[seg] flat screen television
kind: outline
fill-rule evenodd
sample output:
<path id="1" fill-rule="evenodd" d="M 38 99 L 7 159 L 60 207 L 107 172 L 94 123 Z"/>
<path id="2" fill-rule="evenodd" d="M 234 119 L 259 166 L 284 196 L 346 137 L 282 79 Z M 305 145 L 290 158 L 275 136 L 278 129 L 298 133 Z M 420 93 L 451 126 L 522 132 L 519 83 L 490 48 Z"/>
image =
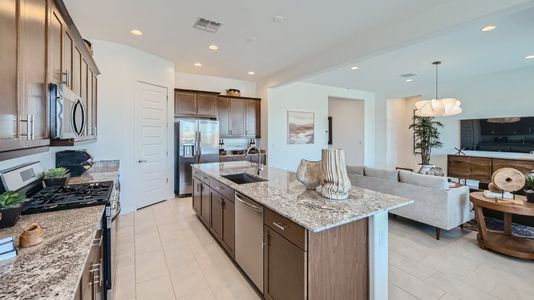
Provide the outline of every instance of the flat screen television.
<path id="1" fill-rule="evenodd" d="M 483 119 L 461 120 L 460 125 L 461 147 L 467 150 L 482 151 L 511 152 L 526 153 L 530 153 L 534 151 L 534 117 L 504 117 L 502 118 L 489 118 Z"/>

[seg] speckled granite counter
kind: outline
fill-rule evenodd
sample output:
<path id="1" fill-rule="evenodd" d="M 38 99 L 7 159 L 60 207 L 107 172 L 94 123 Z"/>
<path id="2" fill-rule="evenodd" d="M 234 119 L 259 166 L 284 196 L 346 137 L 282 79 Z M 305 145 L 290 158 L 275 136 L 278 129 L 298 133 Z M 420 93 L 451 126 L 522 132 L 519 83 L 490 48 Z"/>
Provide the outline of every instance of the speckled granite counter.
<path id="1" fill-rule="evenodd" d="M 0 262 L 0 299 L 73 299 L 75 295 L 84 267 L 91 249 L 93 238 L 100 223 L 104 208 L 103 205 L 85 208 L 65 210 L 61 211 L 21 216 L 15 227 L 0 230 L 0 238 L 11 236 L 17 237 L 32 221 L 37 220 L 46 230 L 45 242 L 32 247 L 19 249 L 18 257 L 8 261 Z"/>
<path id="2" fill-rule="evenodd" d="M 317 232 L 368 217 L 378 213 L 390 210 L 413 203 L 413 201 L 394 196 L 352 186 L 349 198 L 345 200 L 332 200 L 324 198 L 315 191 L 306 190 L 303 184 L 297 181 L 295 173 L 266 166 L 261 177 L 269 181 L 239 185 L 220 176 L 229 174 L 248 173 L 254 176 L 256 168 L 253 163 L 243 161 L 233 162 L 202 164 L 193 165 L 198 169 L 263 205 L 284 216 L 313 232 Z"/>
<path id="3" fill-rule="evenodd" d="M 68 184 L 77 184 L 98 182 L 107 181 L 114 181 L 118 180 L 119 174 L 119 170 L 120 164 L 118 160 L 104 160 L 100 161 L 96 161 L 92 167 L 80 176 L 76 177 L 71 177 Z"/>

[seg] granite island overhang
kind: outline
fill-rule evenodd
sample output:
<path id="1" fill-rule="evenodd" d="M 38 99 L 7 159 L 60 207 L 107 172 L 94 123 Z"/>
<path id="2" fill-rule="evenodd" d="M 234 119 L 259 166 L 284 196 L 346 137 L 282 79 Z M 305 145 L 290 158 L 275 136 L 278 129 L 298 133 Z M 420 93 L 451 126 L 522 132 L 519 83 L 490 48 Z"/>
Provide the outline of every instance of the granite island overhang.
<path id="1" fill-rule="evenodd" d="M 344 297 L 354 298 L 387 299 L 388 293 L 388 211 L 413 203 L 413 201 L 399 197 L 352 186 L 348 200 L 332 200 L 324 198 L 315 191 L 307 190 L 296 178 L 296 173 L 267 166 L 259 177 L 266 180 L 254 183 L 237 184 L 222 176 L 245 173 L 255 177 L 256 168 L 254 163 L 242 161 L 234 162 L 199 164 L 193 165 L 194 170 L 215 180 L 246 196 L 274 212 L 303 227 L 306 231 L 306 290 L 305 299 L 340 299 Z M 366 289 L 365 294 L 360 290 Z"/>

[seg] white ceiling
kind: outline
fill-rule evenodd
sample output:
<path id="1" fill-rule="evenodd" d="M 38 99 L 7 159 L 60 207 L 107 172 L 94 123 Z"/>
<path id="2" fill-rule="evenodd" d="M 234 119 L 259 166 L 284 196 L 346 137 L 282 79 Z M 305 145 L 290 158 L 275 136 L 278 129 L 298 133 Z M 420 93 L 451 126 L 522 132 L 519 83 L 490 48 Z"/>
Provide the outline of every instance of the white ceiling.
<path id="1" fill-rule="evenodd" d="M 243 79 L 256 80 L 267 77 L 310 59 L 335 45 L 375 28 L 393 26 L 400 20 L 423 14 L 450 0 L 377 0 L 373 1 L 359 0 L 337 0 L 333 1 L 315 0 L 271 0 L 267 1 L 249 0 L 201 0 L 191 1 L 151 0 L 64 0 L 66 6 L 84 38 L 106 40 L 130 45 L 174 62 L 178 71 Z M 221 29 L 215 34 L 200 31 L 192 28 L 193 23 L 200 16 L 224 23 Z M 142 30 L 145 34 L 140 37 L 132 36 L 129 31 L 134 28 Z M 284 16 L 285 22 L 274 23 L 272 19 L 278 15 Z M 219 50 L 214 52 L 207 49 L 210 44 L 219 45 Z M 256 42 L 246 42 L 248 36 L 255 36 Z M 200 62 L 204 65 L 200 68 L 192 66 L 196 62 Z M 254 71 L 257 75 L 251 78 L 247 71 Z"/>
<path id="2" fill-rule="evenodd" d="M 526 60 L 525 56 L 534 54 L 534 8 L 530 7 L 515 13 L 480 19 L 463 27 L 440 36 L 361 61 L 355 61 L 354 65 L 360 66 L 358 70 L 352 71 L 348 65 L 305 79 L 308 82 L 375 92 L 391 93 L 387 96 L 409 96 L 405 94 L 394 95 L 395 92 L 403 92 L 417 90 L 424 86 L 433 85 L 435 78 L 435 70 L 431 62 L 437 60 L 444 61 L 440 68 L 440 81 L 456 80 L 483 74 L 489 74 L 507 70 L 530 67 L 534 67 L 534 59 Z M 407 73 L 417 73 L 418 77 L 413 77 L 414 82 L 407 82 L 398 75 Z M 495 24 L 498 28 L 491 32 L 482 33 L 479 29 L 488 24 Z"/>

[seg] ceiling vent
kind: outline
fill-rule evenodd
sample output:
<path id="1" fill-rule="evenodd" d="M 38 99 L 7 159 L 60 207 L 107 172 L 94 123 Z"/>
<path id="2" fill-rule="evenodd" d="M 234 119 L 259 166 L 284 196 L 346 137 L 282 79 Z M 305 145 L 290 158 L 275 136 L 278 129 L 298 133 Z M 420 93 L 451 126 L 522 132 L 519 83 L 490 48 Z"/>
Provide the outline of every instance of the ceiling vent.
<path id="1" fill-rule="evenodd" d="M 199 17 L 194 24 L 193 27 L 197 29 L 209 32 L 214 33 L 218 31 L 222 24 L 223 23 L 221 23 L 200 17 Z"/>
<path id="2" fill-rule="evenodd" d="M 407 73 L 405 74 L 401 74 L 400 77 L 407 78 L 413 77 L 418 75 L 414 73 Z"/>

